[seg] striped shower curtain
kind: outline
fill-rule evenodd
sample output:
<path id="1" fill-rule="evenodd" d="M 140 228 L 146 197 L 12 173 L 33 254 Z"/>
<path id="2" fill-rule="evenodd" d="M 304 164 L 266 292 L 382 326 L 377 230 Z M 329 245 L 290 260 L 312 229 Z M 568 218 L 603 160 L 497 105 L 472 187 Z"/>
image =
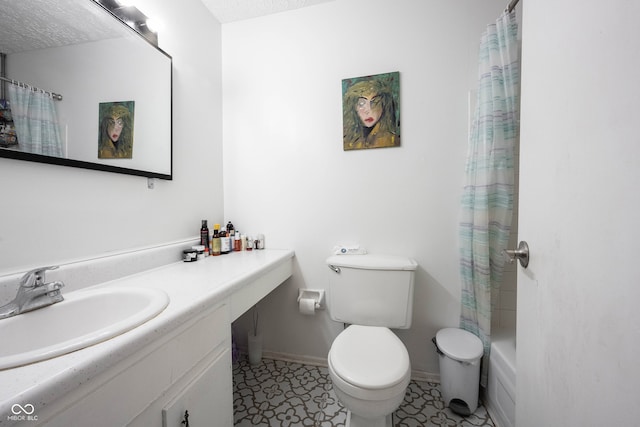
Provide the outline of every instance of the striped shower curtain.
<path id="1" fill-rule="evenodd" d="M 489 25 L 481 38 L 479 57 L 479 74 L 477 100 L 470 134 L 466 170 L 466 181 L 461 202 L 460 239 L 460 267 L 462 286 L 460 327 L 478 336 L 484 344 L 484 360 L 480 384 L 486 386 L 486 376 L 490 343 L 492 301 L 491 294 L 500 286 L 505 260 L 500 253 L 506 248 L 510 232 L 513 209 L 514 165 L 513 152 L 519 129 L 519 67 L 517 37 L 518 28 L 514 12 L 504 12 L 495 24 Z"/>
<path id="2" fill-rule="evenodd" d="M 60 157 L 64 156 L 61 135 L 58 122 L 55 102 L 49 94 L 26 87 L 10 84 L 8 89 L 11 111 L 16 129 L 16 133 L 21 151 L 29 153 Z"/>

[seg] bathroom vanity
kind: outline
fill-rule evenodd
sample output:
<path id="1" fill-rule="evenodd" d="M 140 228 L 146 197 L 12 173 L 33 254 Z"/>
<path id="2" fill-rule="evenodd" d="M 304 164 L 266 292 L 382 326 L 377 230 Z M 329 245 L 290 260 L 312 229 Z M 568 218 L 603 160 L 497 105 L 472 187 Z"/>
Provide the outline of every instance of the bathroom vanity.
<path id="1" fill-rule="evenodd" d="M 191 425 L 233 426 L 231 347 L 231 323 L 292 275 L 294 252 L 289 250 L 266 249 L 261 251 L 239 252 L 189 263 L 177 262 L 98 285 L 99 289 L 130 287 L 160 289 L 169 296 L 169 304 L 160 314 L 131 330 L 108 340 L 71 353 L 28 365 L 0 371 L 0 426 L 23 425 L 26 420 L 32 425 L 62 426 L 79 425 L 104 426 L 158 426 L 177 427 L 186 425 L 186 416 Z M 91 292 L 90 288 L 74 292 Z"/>

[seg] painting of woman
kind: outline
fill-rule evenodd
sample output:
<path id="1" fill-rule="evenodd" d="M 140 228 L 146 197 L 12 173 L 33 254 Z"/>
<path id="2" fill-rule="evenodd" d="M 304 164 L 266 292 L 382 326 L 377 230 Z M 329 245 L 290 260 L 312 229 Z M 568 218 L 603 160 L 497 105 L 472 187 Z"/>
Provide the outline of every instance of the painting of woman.
<path id="1" fill-rule="evenodd" d="M 343 96 L 343 147 L 345 151 L 350 150 L 400 146 L 399 83 L 399 72 L 390 73 L 342 80 Z"/>
<path id="2" fill-rule="evenodd" d="M 105 159 L 114 158 L 131 159 L 133 152 L 133 123 L 134 101 L 128 101 L 126 102 L 100 103 L 100 134 L 98 152 L 98 158 Z"/>

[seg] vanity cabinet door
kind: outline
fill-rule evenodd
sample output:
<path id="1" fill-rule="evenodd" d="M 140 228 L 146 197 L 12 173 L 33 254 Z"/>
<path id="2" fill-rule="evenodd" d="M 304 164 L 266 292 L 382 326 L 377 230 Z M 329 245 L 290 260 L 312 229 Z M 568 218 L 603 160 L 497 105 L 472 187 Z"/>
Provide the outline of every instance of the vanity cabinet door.
<path id="1" fill-rule="evenodd" d="M 163 427 L 210 426 L 233 426 L 232 402 L 232 386 L 229 375 L 230 357 L 230 349 L 225 349 L 214 361 L 199 374 L 166 405 L 162 410 Z"/>
<path id="2" fill-rule="evenodd" d="M 187 427 L 180 420 L 178 424 L 163 423 L 163 409 L 167 409 L 169 417 L 173 415 L 172 409 L 179 410 L 183 407 L 194 417 L 190 419 L 190 427 L 215 426 L 233 426 L 233 397 L 231 355 L 231 331 L 228 304 L 212 308 L 188 321 L 173 331 L 120 362 L 90 381 L 83 384 L 60 401 L 38 414 L 40 423 L 52 427 L 86 426 L 99 427 L 125 426 L 130 427 L 159 427 L 163 425 L 179 427 Z M 209 421 L 209 411 L 214 414 L 213 422 Z M 202 417 L 205 421 L 196 423 Z"/>

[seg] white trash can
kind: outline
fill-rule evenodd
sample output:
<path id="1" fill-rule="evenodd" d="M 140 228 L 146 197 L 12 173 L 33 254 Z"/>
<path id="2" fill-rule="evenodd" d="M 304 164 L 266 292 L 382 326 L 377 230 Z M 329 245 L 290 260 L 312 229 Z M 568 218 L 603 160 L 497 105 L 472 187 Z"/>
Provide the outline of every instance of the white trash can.
<path id="1" fill-rule="evenodd" d="M 452 411 L 464 416 L 474 413 L 478 405 L 479 380 L 480 372 L 480 363 L 483 353 L 483 345 L 481 340 L 470 332 L 457 328 L 445 328 L 438 331 L 433 341 L 436 346 L 439 356 L 440 378 L 441 391 L 444 402 Z"/>

